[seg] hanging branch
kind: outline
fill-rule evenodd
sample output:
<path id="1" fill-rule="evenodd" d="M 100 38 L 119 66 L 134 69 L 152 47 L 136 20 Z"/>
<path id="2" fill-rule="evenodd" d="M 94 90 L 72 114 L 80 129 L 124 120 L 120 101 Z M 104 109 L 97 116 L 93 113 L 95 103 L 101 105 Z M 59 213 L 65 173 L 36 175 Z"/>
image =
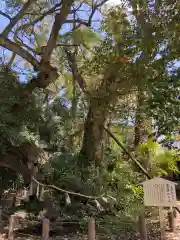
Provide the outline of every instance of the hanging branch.
<path id="1" fill-rule="evenodd" d="M 151 179 L 151 177 L 142 165 L 134 158 L 133 157 L 124 146 L 112 133 L 110 130 L 105 127 L 104 128 L 105 130 L 108 134 L 117 144 L 126 154 L 136 165 L 145 176 L 149 179 Z"/>

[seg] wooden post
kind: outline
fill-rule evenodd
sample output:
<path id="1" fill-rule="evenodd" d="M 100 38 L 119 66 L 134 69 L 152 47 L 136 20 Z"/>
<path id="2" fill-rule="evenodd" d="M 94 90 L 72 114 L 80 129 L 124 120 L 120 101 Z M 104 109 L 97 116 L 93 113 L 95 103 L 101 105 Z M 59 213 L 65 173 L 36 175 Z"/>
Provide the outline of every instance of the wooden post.
<path id="1" fill-rule="evenodd" d="M 15 215 L 11 215 L 9 221 L 8 237 L 8 240 L 14 240 L 14 234 L 15 222 L 15 218 L 16 216 Z"/>
<path id="2" fill-rule="evenodd" d="M 170 231 L 174 233 L 176 232 L 176 223 L 174 213 L 173 208 L 170 208 L 169 212 L 168 213 L 168 217 L 169 223 Z"/>
<path id="3" fill-rule="evenodd" d="M 42 240 L 48 240 L 49 238 L 50 224 L 49 219 L 45 218 L 44 218 L 42 222 Z"/>
<path id="4" fill-rule="evenodd" d="M 95 222 L 94 218 L 90 218 L 88 224 L 88 240 L 95 240 L 96 238 L 95 226 Z"/>
<path id="5" fill-rule="evenodd" d="M 166 240 L 165 229 L 164 222 L 164 218 L 163 207 L 159 207 L 159 214 L 160 222 L 160 226 L 161 240 Z"/>
<path id="6" fill-rule="evenodd" d="M 145 214 L 143 212 L 138 218 L 138 227 L 140 238 L 140 240 L 147 240 L 147 231 L 145 218 Z"/>

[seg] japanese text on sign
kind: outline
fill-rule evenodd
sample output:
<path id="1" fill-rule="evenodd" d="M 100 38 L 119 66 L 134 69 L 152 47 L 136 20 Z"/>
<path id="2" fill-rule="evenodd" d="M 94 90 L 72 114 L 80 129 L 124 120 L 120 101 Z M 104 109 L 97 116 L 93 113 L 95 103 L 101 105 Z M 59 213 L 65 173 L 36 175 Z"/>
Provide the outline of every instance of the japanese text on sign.
<path id="1" fill-rule="evenodd" d="M 161 178 L 156 178 L 151 180 L 150 180 L 143 183 L 144 195 L 144 202 L 145 206 L 157 206 L 172 207 L 176 206 L 176 198 L 175 183 L 169 181 Z"/>

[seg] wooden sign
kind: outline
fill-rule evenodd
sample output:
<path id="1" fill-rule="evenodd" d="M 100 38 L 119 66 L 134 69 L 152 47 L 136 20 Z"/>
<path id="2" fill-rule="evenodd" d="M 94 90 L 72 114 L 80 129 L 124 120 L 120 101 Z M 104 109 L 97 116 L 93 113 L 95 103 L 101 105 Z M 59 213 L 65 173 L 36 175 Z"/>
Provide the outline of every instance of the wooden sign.
<path id="1" fill-rule="evenodd" d="M 155 179 L 148 180 L 144 182 L 143 181 L 144 197 L 144 205 L 147 206 L 170 207 L 174 207 L 177 205 L 176 198 L 176 192 L 175 187 L 176 183 L 172 182 L 162 178 L 153 178 Z"/>

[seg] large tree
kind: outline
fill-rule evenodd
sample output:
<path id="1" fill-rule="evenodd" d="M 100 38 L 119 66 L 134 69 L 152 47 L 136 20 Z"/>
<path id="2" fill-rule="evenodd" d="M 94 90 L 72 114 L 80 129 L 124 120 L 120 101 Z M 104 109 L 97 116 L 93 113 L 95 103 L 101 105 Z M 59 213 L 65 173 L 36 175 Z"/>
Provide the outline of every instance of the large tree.
<path id="1" fill-rule="evenodd" d="M 81 134 L 82 132 L 83 119 L 85 116 L 84 131 L 80 155 L 81 164 L 86 167 L 94 165 L 103 166 L 105 132 L 103 125 L 111 123 L 114 119 L 118 121 L 122 120 L 118 113 L 122 114 L 124 109 L 120 109 L 126 102 L 129 97 L 135 100 L 132 105 L 127 103 L 127 107 L 134 107 L 130 114 L 135 116 L 136 108 L 136 99 L 138 95 L 139 102 L 143 102 L 143 112 L 149 107 L 148 100 L 153 105 L 160 100 L 154 97 L 158 95 L 159 78 L 168 85 L 169 74 L 168 67 L 175 60 L 179 59 L 179 49 L 174 50 L 178 40 L 178 27 L 175 23 L 178 19 L 177 9 L 179 4 L 177 0 L 172 3 L 155 1 L 154 3 L 137 1 L 127 1 L 127 8 L 123 6 L 105 11 L 101 11 L 103 19 L 100 36 L 94 31 L 99 27 L 94 16 L 99 17 L 100 13 L 96 14 L 107 1 L 78 1 L 66 0 L 55 3 L 45 1 L 40 4 L 36 1 L 29 1 L 25 3 L 20 1 L 5 1 L 7 8 L 1 14 L 7 18 L 9 23 L 0 34 L 0 45 L 12 54 L 8 62 L 8 67 L 16 71 L 24 65 L 23 73 L 26 74 L 26 84 L 18 81 L 21 91 L 20 101 L 11 106 L 14 111 L 25 112 L 28 106 L 32 106 L 31 98 L 40 89 L 45 96 L 41 111 L 41 125 L 38 130 L 41 136 L 50 142 L 51 137 L 46 126 L 50 127 L 50 122 L 57 126 L 53 121 L 45 121 L 51 118 L 53 112 L 44 112 L 44 106 L 52 106 L 53 94 L 57 95 L 61 87 L 61 97 L 64 90 L 70 92 L 73 118 L 77 109 L 81 108 Z M 136 127 L 136 138 L 147 135 L 147 128 L 142 131 L 141 122 Z M 161 121 L 157 114 L 153 116 L 157 122 Z M 65 110 L 62 115 L 66 114 L 71 117 L 69 111 Z M 53 83 L 57 87 L 57 91 L 52 90 Z M 172 90 L 172 99 L 177 98 Z M 68 125 L 66 120 L 60 124 Z M 53 106 L 57 111 L 57 104 Z M 136 139 L 137 143 L 143 142 Z M 56 149 L 59 142 L 55 143 Z M 68 102 L 66 97 L 64 104 Z M 54 127 L 54 132 L 58 129 Z M 174 111 L 174 115 L 178 112 Z"/>
<path id="2" fill-rule="evenodd" d="M 47 92 L 45 90 L 50 84 L 55 83 L 58 78 L 65 72 L 65 64 L 62 70 L 61 63 L 65 59 L 55 59 L 56 55 L 55 52 L 59 49 L 71 47 L 74 44 L 65 43 L 61 41 L 61 31 L 66 31 L 66 26 L 68 26 L 68 32 L 70 33 L 76 29 L 84 26 L 87 28 L 93 24 L 95 14 L 106 1 L 83 1 L 65 0 L 54 2 L 55 3 L 45 1 L 40 3 L 36 1 L 27 0 L 24 4 L 24 1 L 5 1 L 5 8 L 0 14 L 8 20 L 9 22 L 0 35 L 0 45 L 6 50 L 10 51 L 11 55 L 10 59 L 6 64 L 9 69 L 16 71 L 20 69 L 25 76 L 26 84 L 21 81 L 16 81 L 17 88 L 20 88 L 20 93 L 19 100 L 11 104 L 11 107 L 14 113 L 18 112 L 23 115 L 28 107 L 32 105 L 31 97 L 37 89 L 42 89 L 46 95 Z M 26 152 L 19 155 L 19 149 L 15 149 L 17 153 L 14 154 L 13 145 L 18 145 L 21 143 L 12 144 L 12 140 L 10 137 L 10 142 L 8 150 L 4 153 L 8 161 L 2 158 L 1 165 L 2 166 L 8 167 L 30 178 L 30 174 L 27 167 L 28 159 L 32 159 L 32 153 L 26 149 Z M 35 150 L 34 155 L 37 155 L 32 161 L 37 161 L 39 153 Z M 85 16 L 81 17 L 81 12 L 89 12 Z M 21 161 L 21 158 L 26 158 L 25 162 Z M 26 68 L 25 72 L 23 69 L 23 64 Z M 4 69 L 2 74 L 6 75 Z M 10 114 L 12 114 L 12 112 L 9 108 Z M 20 74 L 20 78 L 22 78 L 22 74 Z M 16 168 L 19 164 L 19 169 Z M 32 147 L 33 149 L 34 144 L 33 142 Z M 21 61 L 19 66 L 19 60 Z M 16 146 L 20 148 L 22 146 Z"/>

